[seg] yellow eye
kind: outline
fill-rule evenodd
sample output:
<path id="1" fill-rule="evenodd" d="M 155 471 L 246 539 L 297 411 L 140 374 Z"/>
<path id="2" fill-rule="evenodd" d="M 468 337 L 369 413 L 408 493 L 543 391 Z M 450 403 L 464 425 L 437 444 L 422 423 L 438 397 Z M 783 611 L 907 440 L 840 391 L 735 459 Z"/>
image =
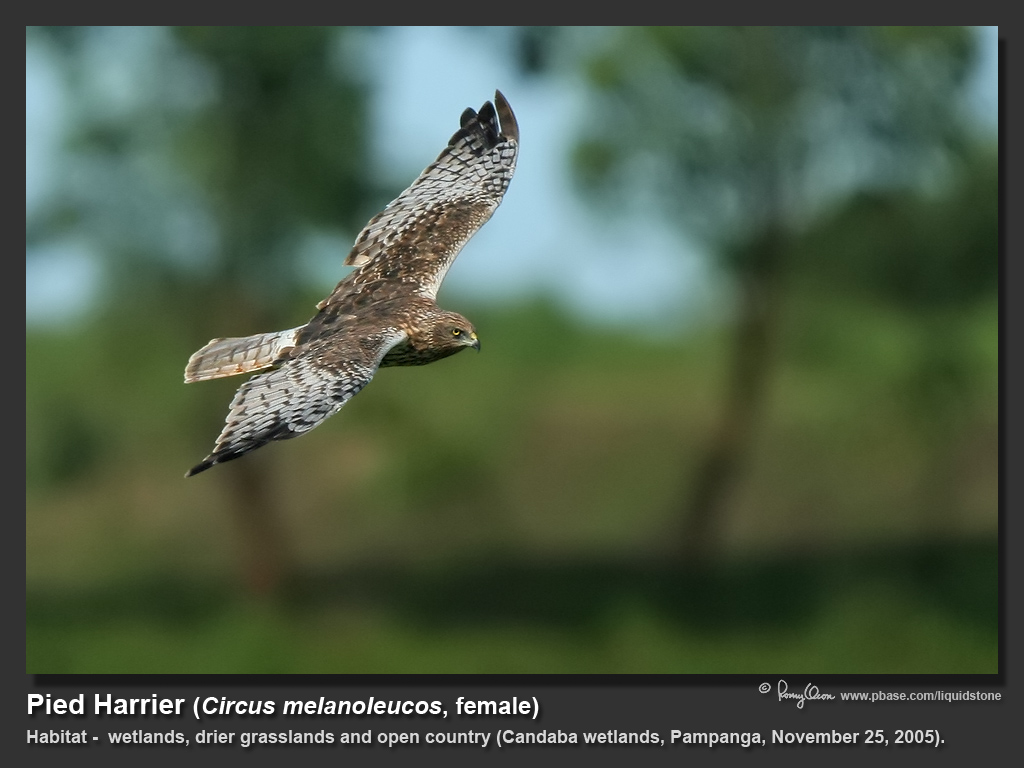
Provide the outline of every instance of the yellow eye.
<path id="1" fill-rule="evenodd" d="M 454 328 L 452 331 L 452 336 L 456 337 L 460 336 L 462 334 L 462 330 L 458 328 Z"/>

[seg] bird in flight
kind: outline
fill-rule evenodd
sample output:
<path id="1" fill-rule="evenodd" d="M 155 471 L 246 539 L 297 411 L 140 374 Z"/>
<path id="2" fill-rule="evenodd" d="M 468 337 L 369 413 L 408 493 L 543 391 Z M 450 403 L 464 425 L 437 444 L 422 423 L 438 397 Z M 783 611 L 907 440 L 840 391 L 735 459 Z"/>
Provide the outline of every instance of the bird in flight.
<path id="1" fill-rule="evenodd" d="M 443 279 L 461 249 L 498 207 L 514 173 L 519 145 L 518 125 L 509 104 L 499 91 L 492 102 L 485 102 L 479 111 L 465 109 L 459 127 L 437 159 L 401 194 L 368 222 L 343 263 L 355 267 L 317 307 L 318 313 L 304 325 L 287 330 L 235 338 L 214 339 L 190 356 L 184 375 L 186 383 L 259 371 L 237 390 L 213 451 L 186 474 L 186 478 L 241 456 L 272 441 L 294 438 L 319 425 L 368 384 L 379 367 L 427 364 L 480 344 L 475 328 L 463 315 L 441 309 L 435 299 Z"/>

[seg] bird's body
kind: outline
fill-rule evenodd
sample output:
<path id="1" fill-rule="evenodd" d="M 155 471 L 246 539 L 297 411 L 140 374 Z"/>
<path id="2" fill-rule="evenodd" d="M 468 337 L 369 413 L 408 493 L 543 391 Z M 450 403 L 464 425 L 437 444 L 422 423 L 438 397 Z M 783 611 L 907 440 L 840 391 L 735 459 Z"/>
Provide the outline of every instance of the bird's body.
<path id="1" fill-rule="evenodd" d="M 475 327 L 461 315 L 440 309 L 435 300 L 440 284 L 459 251 L 497 208 L 514 173 L 518 147 L 518 126 L 506 99 L 496 91 L 494 104 L 486 102 L 478 112 L 468 108 L 462 115 L 461 126 L 434 163 L 362 230 L 344 263 L 355 267 L 317 307 L 319 311 L 305 326 L 241 338 L 215 339 L 191 356 L 185 372 L 186 383 L 260 371 L 238 389 L 212 453 L 189 471 L 188 477 L 240 456 L 273 440 L 288 439 L 309 431 L 335 412 L 368 383 L 379 367 L 428 364 L 470 347 L 480 349 Z"/>

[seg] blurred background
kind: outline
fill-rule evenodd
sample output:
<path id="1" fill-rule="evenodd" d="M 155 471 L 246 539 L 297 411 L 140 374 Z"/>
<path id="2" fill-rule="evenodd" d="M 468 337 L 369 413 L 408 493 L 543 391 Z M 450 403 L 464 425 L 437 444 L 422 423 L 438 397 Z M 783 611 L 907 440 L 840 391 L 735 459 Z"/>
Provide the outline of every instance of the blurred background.
<path id="1" fill-rule="evenodd" d="M 31 673 L 448 673 L 992 673 L 997 671 L 998 343 L 997 33 L 995 28 L 35 28 L 26 29 L 27 671 Z M 187 357 L 211 338 L 290 328 L 304 322 L 348 269 L 341 264 L 360 228 L 439 154 L 467 106 L 477 108 L 500 88 L 522 127 L 519 168 L 502 205 L 454 264 L 439 301 L 476 323 L 484 349 L 422 368 L 388 369 L 325 426 L 185 481 L 182 474 L 211 450 L 239 379 L 182 384 Z"/>

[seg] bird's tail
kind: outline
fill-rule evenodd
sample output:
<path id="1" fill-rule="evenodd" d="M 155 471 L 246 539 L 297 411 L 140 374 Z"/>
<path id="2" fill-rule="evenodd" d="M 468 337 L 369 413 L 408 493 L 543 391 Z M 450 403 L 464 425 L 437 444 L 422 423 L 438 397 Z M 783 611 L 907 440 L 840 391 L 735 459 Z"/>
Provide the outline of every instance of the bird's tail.
<path id="1" fill-rule="evenodd" d="M 258 371 L 272 366 L 282 355 L 295 345 L 300 327 L 278 332 L 212 340 L 191 356 L 185 370 L 184 379 L 187 383 Z"/>

